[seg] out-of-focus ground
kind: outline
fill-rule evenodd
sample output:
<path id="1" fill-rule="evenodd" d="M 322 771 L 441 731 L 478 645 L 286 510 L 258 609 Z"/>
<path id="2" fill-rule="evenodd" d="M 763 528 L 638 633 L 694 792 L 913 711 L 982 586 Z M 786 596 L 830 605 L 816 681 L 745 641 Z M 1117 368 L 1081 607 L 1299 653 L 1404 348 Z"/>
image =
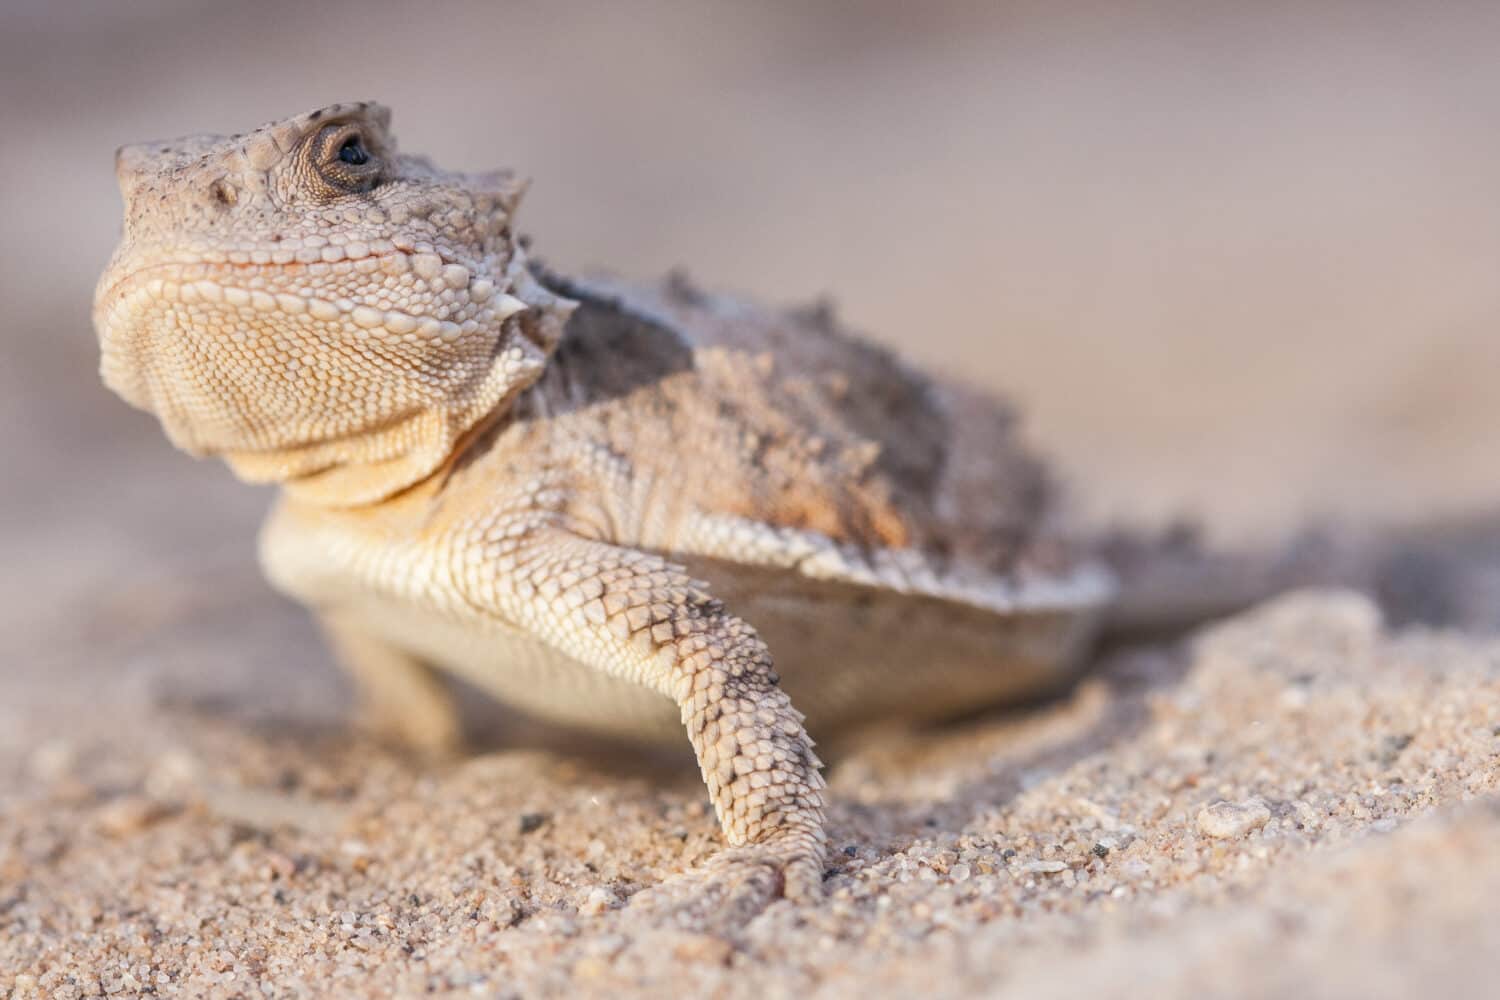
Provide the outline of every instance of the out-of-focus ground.
<path id="1" fill-rule="evenodd" d="M 1494 126 L 1500 8 L 1483 4 L 411 4 L 10 3 L 0 13 L 0 545 L 0 987 L 24 995 L 361 995 L 442 991 L 503 995 L 650 985 L 776 993 L 1401 996 L 1420 988 L 1481 995 L 1499 940 L 1500 649 L 1480 633 L 1381 630 L 1353 597 L 1307 597 L 1238 624 L 1191 657 L 1153 650 L 1118 661 L 1063 704 L 929 734 L 878 737 L 832 768 L 837 858 L 826 907 L 780 907 L 728 939 L 654 927 L 618 904 L 716 843 L 695 776 L 677 760 L 622 765 L 516 727 L 500 749 L 451 766 L 422 767 L 346 733 L 347 695 L 303 616 L 268 593 L 253 569 L 251 535 L 269 496 L 171 452 L 153 425 L 97 385 L 89 296 L 119 227 L 109 152 L 123 142 L 200 131 L 233 131 L 338 99 L 374 97 L 392 106 L 401 143 L 452 167 L 514 166 L 536 178 L 522 222 L 555 265 L 644 276 L 685 265 L 700 282 L 789 303 L 831 294 L 845 319 L 922 363 L 1013 395 L 1093 523 L 1198 516 L 1214 538 L 1265 541 L 1314 516 L 1339 527 L 1465 516 L 1500 508 L 1494 428 L 1500 425 L 1500 133 Z"/>

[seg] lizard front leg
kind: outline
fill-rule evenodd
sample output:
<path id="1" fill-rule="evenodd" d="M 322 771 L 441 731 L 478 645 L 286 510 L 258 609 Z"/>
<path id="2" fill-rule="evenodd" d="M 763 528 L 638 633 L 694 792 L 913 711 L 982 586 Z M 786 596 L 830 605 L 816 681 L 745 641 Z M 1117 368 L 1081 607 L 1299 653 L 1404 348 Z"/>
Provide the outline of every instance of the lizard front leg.
<path id="1" fill-rule="evenodd" d="M 705 876 L 722 895 L 761 894 L 761 904 L 778 894 L 801 899 L 820 894 L 825 852 L 823 780 L 800 714 L 780 688 L 768 649 L 751 626 L 732 615 L 683 569 L 655 555 L 578 536 L 557 527 L 533 524 L 488 524 L 477 538 L 470 537 L 458 560 L 462 593 L 471 604 L 522 628 L 587 665 L 653 689 L 676 701 L 730 850 L 711 861 Z"/>

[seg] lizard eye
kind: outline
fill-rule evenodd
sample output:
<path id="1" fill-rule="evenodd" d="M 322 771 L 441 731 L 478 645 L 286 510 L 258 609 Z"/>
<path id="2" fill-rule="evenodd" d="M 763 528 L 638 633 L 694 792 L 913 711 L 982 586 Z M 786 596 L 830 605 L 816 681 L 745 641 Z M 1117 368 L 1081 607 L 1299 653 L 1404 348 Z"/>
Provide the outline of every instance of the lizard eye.
<path id="1" fill-rule="evenodd" d="M 361 137 L 356 134 L 346 139 L 339 148 L 338 155 L 339 160 L 347 164 L 358 166 L 366 164 L 369 158 L 369 154 L 363 145 Z"/>
<path id="2" fill-rule="evenodd" d="M 313 135 L 307 143 L 307 158 L 317 182 L 319 196 L 327 198 L 366 192 L 377 186 L 382 181 L 382 163 L 377 142 L 373 143 L 359 126 L 351 123 L 328 125 Z"/>

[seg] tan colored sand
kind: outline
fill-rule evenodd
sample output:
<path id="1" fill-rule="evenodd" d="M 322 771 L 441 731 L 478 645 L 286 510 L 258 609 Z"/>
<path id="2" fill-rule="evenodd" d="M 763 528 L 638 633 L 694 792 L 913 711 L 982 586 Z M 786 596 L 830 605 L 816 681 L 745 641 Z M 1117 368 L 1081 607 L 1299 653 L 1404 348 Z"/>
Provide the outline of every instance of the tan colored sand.
<path id="1" fill-rule="evenodd" d="M 338 703 L 327 678 L 301 695 L 301 723 L 276 722 L 197 692 L 174 701 L 172 669 L 154 657 L 137 663 L 139 698 L 98 717 L 77 701 L 66 726 L 15 754 L 5 775 L 0 847 L 0 982 L 17 996 L 346 996 L 727 993 L 731 995 L 1334 996 L 1485 995 L 1500 940 L 1500 644 L 1452 635 L 1382 631 L 1373 607 L 1353 593 L 1293 594 L 1197 638 L 1189 654 L 1155 648 L 1117 657 L 1063 703 L 924 733 L 875 735 L 832 766 L 834 862 L 822 905 L 777 904 L 751 925 L 708 933 L 662 925 L 631 910 L 630 896 L 716 849 L 716 832 L 691 764 L 504 748 L 445 765 L 420 766 L 346 734 L 311 702 Z M 39 727 L 14 707 L 27 687 L 6 683 L 12 738 Z M 239 636 L 242 645 L 275 645 L 272 636 Z M 96 676 L 108 694 L 121 679 Z"/>

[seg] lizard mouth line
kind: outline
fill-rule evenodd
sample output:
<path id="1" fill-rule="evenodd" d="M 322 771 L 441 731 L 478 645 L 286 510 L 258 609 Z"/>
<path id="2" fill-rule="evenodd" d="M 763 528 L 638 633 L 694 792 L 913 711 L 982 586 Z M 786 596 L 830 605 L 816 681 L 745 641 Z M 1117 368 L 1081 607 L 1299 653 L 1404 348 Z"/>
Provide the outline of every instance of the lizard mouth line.
<path id="1" fill-rule="evenodd" d="M 392 253 L 309 263 L 162 262 L 138 268 L 112 284 L 100 298 L 99 309 L 108 317 L 138 295 L 173 303 L 203 303 L 294 316 L 305 314 L 314 320 L 328 323 L 346 321 L 364 330 L 396 336 L 455 341 L 489 323 L 499 324 L 530 307 L 522 300 L 497 288 L 489 278 L 474 278 L 468 266 L 445 262 L 441 256 L 400 250 Z M 477 311 L 465 310 L 459 320 L 372 306 L 347 297 L 327 299 L 295 287 L 278 292 L 226 283 L 221 277 L 249 271 L 252 278 L 270 271 L 287 276 L 317 277 L 322 271 L 357 271 L 365 260 L 377 262 L 370 272 L 383 268 L 391 277 L 413 271 L 419 278 L 456 291 L 462 289 Z M 394 271 L 383 261 L 401 261 Z"/>
<path id="2" fill-rule="evenodd" d="M 386 261 L 404 261 L 403 270 L 415 270 L 417 259 L 426 256 L 434 259 L 436 268 L 463 267 L 472 273 L 472 269 L 448 255 L 424 246 L 416 248 L 398 248 L 385 252 L 306 261 L 236 261 L 225 259 L 206 260 L 201 258 L 157 261 L 134 269 L 120 277 L 103 290 L 98 297 L 101 303 L 115 297 L 127 286 L 138 285 L 160 271 L 161 277 L 180 282 L 215 280 L 229 273 L 248 276 L 275 274 L 286 276 L 315 275 L 326 273 L 323 268 L 357 270 L 361 262 L 374 261 L 378 269 Z"/>

